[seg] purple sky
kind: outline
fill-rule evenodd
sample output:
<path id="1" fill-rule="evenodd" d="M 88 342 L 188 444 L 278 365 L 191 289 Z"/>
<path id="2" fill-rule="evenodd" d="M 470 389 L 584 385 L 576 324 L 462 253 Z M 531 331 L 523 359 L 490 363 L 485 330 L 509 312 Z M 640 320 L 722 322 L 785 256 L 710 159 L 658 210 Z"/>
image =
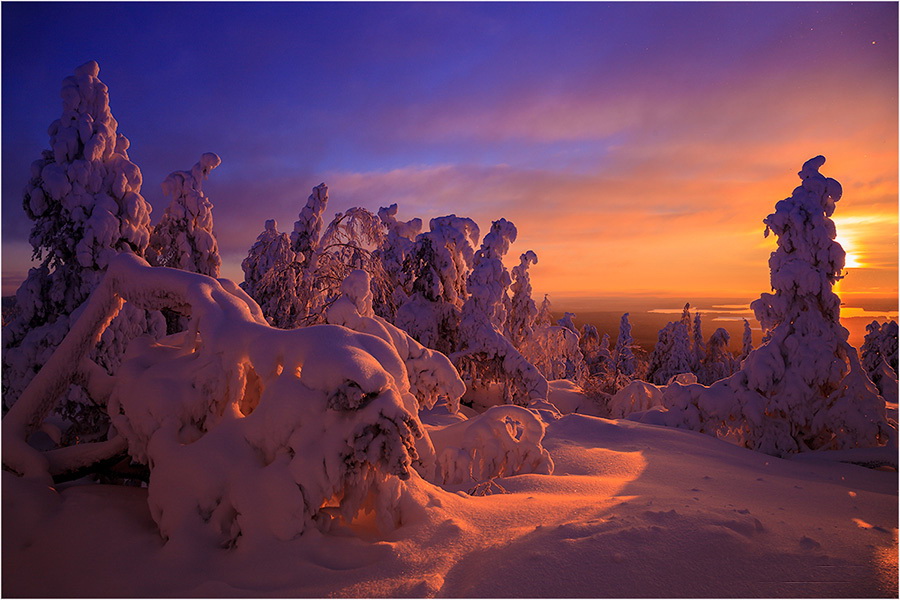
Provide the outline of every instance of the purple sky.
<path id="1" fill-rule="evenodd" d="M 806 159 L 822 153 L 830 160 L 822 171 L 842 182 L 847 192 L 835 216 L 846 217 L 847 245 L 856 245 L 860 293 L 896 295 L 897 187 L 897 3 L 376 3 L 2 3 L 2 229 L 4 294 L 12 293 L 27 268 L 29 223 L 20 205 L 31 162 L 48 146 L 47 127 L 61 113 L 60 84 L 81 63 L 97 59 L 119 130 L 131 140 L 130 156 L 144 174 L 143 196 L 154 206 L 154 224 L 168 205 L 159 184 L 170 171 L 189 169 L 203 152 L 217 152 L 223 161 L 204 188 L 212 201 L 225 275 L 241 280 L 240 261 L 269 217 L 289 231 L 311 187 L 325 180 L 331 188 L 332 212 L 358 204 L 373 209 L 398 201 L 403 219 L 454 213 L 474 217 L 485 233 L 492 219 L 506 217 L 520 228 L 511 257 L 533 248 L 542 260 L 532 271 L 536 293 L 755 295 L 768 289 L 766 259 L 774 243 L 762 239 L 762 219 L 798 182 L 795 173 Z"/>

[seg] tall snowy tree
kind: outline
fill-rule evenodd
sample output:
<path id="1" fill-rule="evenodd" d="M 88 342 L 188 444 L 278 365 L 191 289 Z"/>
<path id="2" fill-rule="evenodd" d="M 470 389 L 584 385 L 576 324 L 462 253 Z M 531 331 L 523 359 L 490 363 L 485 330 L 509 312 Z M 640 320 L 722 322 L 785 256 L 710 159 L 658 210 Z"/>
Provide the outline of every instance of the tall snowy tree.
<path id="1" fill-rule="evenodd" d="M 733 374 L 737 367 L 737 361 L 728 349 L 728 345 L 730 341 L 730 334 L 723 328 L 718 328 L 711 336 L 706 347 L 707 351 L 696 373 L 700 384 L 709 385 L 716 381 L 723 379 Z"/>
<path id="2" fill-rule="evenodd" d="M 422 219 L 414 218 L 408 221 L 401 221 L 396 218 L 398 211 L 397 203 L 387 207 L 379 208 L 378 216 L 386 230 L 386 234 L 381 245 L 375 252 L 385 272 L 387 278 L 391 283 L 390 298 L 380 307 L 376 299 L 375 309 L 377 313 L 392 322 L 395 320 L 397 308 L 407 301 L 412 293 L 413 276 L 404 266 L 415 245 L 415 239 L 421 232 L 423 225 Z"/>
<path id="3" fill-rule="evenodd" d="M 164 194 L 173 197 L 159 224 L 153 229 L 147 254 L 148 262 L 154 266 L 165 266 L 218 277 L 221 261 L 213 228 L 212 203 L 202 190 L 202 183 L 222 161 L 215 153 L 204 153 L 190 171 L 177 171 L 170 174 L 162 184 Z"/>
<path id="4" fill-rule="evenodd" d="M 826 160 L 821 155 L 806 162 L 799 173 L 802 184 L 765 219 L 766 233 L 775 232 L 778 246 L 769 259 L 772 293 L 765 293 L 751 305 L 764 330 L 764 341 L 743 360 L 741 371 L 706 388 L 701 386 L 669 386 L 666 391 L 667 423 L 740 439 L 745 446 L 778 455 L 811 449 L 841 449 L 882 445 L 897 434 L 886 419 L 885 404 L 860 363 L 856 350 L 847 343 L 848 333 L 839 320 L 840 300 L 832 288 L 840 278 L 846 254 L 836 240 L 835 223 L 830 219 L 843 192 L 840 183 L 818 172 Z"/>
<path id="5" fill-rule="evenodd" d="M 142 179 L 140 169 L 128 159 L 129 140 L 117 132 L 118 125 L 109 108 L 108 87 L 98 79 L 99 67 L 93 60 L 76 69 L 74 75 L 66 78 L 62 84 L 63 115 L 49 126 L 50 146 L 31 167 L 31 177 L 24 194 L 23 207 L 33 223 L 30 239 L 40 266 L 31 270 L 17 293 L 17 316 L 3 329 L 3 393 L 6 406 L 13 404 L 70 328 L 70 317 L 96 287 L 110 260 L 121 251 L 143 255 L 150 238 L 150 207 L 140 194 Z M 128 305 L 105 331 L 98 346 L 90 358 L 110 373 L 117 368 L 130 340 L 145 333 L 161 335 L 166 327 L 160 313 L 148 313 Z M 60 411 L 70 424 L 69 438 L 103 436 L 106 420 L 104 411 L 79 386 L 72 386 L 64 395 Z"/>
<path id="6" fill-rule="evenodd" d="M 290 236 L 286 233 L 277 232 L 277 220 L 271 219 L 265 222 L 265 229 L 259 236 L 241 265 L 244 273 L 244 281 L 241 286 L 260 306 L 267 321 L 275 327 L 283 329 L 295 328 L 305 315 L 307 306 L 302 295 L 303 282 L 303 273 L 297 253 L 292 250 Z"/>

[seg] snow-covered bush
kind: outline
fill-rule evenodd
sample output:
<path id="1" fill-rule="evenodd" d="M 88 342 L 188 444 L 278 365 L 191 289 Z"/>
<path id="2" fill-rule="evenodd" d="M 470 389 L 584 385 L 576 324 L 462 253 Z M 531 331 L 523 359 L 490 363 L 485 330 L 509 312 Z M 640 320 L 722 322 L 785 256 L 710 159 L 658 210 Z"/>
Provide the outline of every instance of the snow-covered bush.
<path id="1" fill-rule="evenodd" d="M 378 524 L 388 530 L 400 522 L 406 481 L 416 470 L 433 481 L 457 480 L 461 473 L 487 478 L 526 472 L 550 473 L 553 465 L 540 443 L 544 428 L 533 413 L 513 407 L 480 416 L 440 435 L 440 461 L 417 415 L 420 405 L 427 407 L 444 397 L 452 407 L 465 388 L 447 358 L 414 342 L 409 336 L 372 314 L 367 274 L 357 270 L 345 281 L 344 294 L 329 310 L 330 318 L 355 326 L 360 332 L 332 324 L 285 331 L 269 327 L 258 305 L 233 282 L 178 270 L 151 267 L 134 255 L 124 254 L 111 260 L 109 269 L 65 339 L 2 422 L 3 466 L 18 474 L 38 478 L 96 460 L 126 446 L 131 457 L 150 466 L 149 496 L 151 514 L 166 539 L 230 547 L 239 543 L 292 538 L 313 527 L 326 527 L 333 518 L 353 519 L 360 511 L 374 511 Z M 108 403 L 118 438 L 42 454 L 25 442 L 52 410 L 56 392 L 78 378 Z M 91 370 L 87 352 L 125 301 L 147 310 L 171 309 L 191 316 L 188 330 L 155 341 L 145 337 L 133 342 L 115 378 Z"/>
<path id="2" fill-rule="evenodd" d="M 49 127 L 50 147 L 31 167 L 31 178 L 25 190 L 23 207 L 34 224 L 29 238 L 40 266 L 32 269 L 16 295 L 17 315 L 3 330 L 3 393 L 6 406 L 13 405 L 69 329 L 72 316 L 95 288 L 111 259 L 121 252 L 145 253 L 150 237 L 150 207 L 140 194 L 142 179 L 140 169 L 128 159 L 129 140 L 117 132 L 118 125 L 109 108 L 108 87 L 98 79 L 99 67 L 93 60 L 77 68 L 74 75 L 62 81 L 63 115 Z M 158 313 L 149 314 L 131 307 L 121 312 L 92 351 L 91 359 L 112 373 L 131 339 L 140 334 L 162 335 L 166 323 Z M 105 435 L 105 416 L 79 385 L 60 390 L 67 397 L 57 410 L 73 424 L 63 441 Z"/>
<path id="3" fill-rule="evenodd" d="M 537 368 L 540 373 L 548 380 L 565 379 L 579 381 L 583 378 L 585 371 L 583 356 L 580 348 L 578 335 L 569 328 L 556 325 L 543 325 L 535 328 L 532 335 L 523 342 L 521 351 L 524 357 Z"/>
<path id="4" fill-rule="evenodd" d="M 327 310 L 326 317 L 328 323 L 343 326 L 358 332 L 374 335 L 391 344 L 404 362 L 411 391 L 417 399 L 420 408 L 430 409 L 439 401 L 445 401 L 451 413 L 456 412 L 459 402 L 466 388 L 453 365 L 445 355 L 421 345 L 407 333 L 380 317 L 374 314 L 369 274 L 362 270 L 354 270 L 346 277 L 341 286 L 342 294 Z"/>
<path id="5" fill-rule="evenodd" d="M 448 485 L 487 480 L 491 478 L 527 473 L 549 474 L 553 472 L 553 462 L 549 454 L 541 445 L 545 429 L 545 424 L 530 411 L 518 406 L 506 405 L 493 407 L 474 418 L 440 428 L 429 428 L 429 434 L 437 453 L 436 483 Z"/>
<path id="6" fill-rule="evenodd" d="M 221 261 L 213 228 L 212 204 L 202 189 L 202 183 L 222 161 L 215 153 L 204 153 L 190 171 L 177 171 L 170 174 L 162 184 L 163 193 L 173 198 L 161 220 L 153 229 L 147 254 L 148 262 L 152 265 L 181 269 L 218 278 Z"/>
<path id="7" fill-rule="evenodd" d="M 896 435 L 896 430 L 887 422 L 884 401 L 865 373 L 855 350 L 847 343 L 848 333 L 839 323 L 840 298 L 831 290 L 843 269 L 845 253 L 836 241 L 835 225 L 830 218 L 842 191 L 839 183 L 818 173 L 825 158 L 820 156 L 807 161 L 799 173 L 802 184 L 764 220 L 768 229 L 778 235 L 778 246 L 769 259 L 774 294 L 765 293 L 751 305 L 764 330 L 764 342 L 747 356 L 738 372 L 709 386 L 672 384 L 664 389 L 664 404 L 667 410 L 662 416 L 666 424 L 706 432 L 770 454 L 779 455 L 813 449 L 842 449 L 883 445 Z"/>

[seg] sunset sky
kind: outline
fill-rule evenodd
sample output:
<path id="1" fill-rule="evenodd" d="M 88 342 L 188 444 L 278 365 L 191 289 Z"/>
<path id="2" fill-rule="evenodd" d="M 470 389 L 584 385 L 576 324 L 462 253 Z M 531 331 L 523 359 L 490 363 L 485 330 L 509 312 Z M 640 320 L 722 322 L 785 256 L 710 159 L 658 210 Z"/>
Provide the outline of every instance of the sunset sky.
<path id="1" fill-rule="evenodd" d="M 898 3 L 446 3 L 359 4 L 251 3 L 50 4 L 5 2 L 2 6 L 2 237 L 3 295 L 12 294 L 28 269 L 30 224 L 20 205 L 30 165 L 48 145 L 47 126 L 61 115 L 61 80 L 86 60 L 98 61 L 120 132 L 131 140 L 130 157 L 144 172 L 143 196 L 153 205 L 156 224 L 168 202 L 159 185 L 170 171 L 190 168 L 204 151 L 219 154 L 223 162 L 203 187 L 212 201 L 224 275 L 242 281 L 240 262 L 268 219 L 276 217 L 281 231 L 289 231 L 311 188 L 324 180 L 330 187 L 330 214 L 354 206 L 376 208 L 398 202 L 402 219 L 458 214 L 475 218 L 484 233 L 501 216 L 515 223 L 519 232 L 508 263 L 530 248 L 540 257 L 531 274 L 536 296 L 754 297 L 769 289 L 767 259 L 776 241 L 763 238 L 763 218 L 800 182 L 796 174 L 804 161 L 820 153 L 828 158 L 822 171 L 845 186 L 834 217 L 852 267 L 840 290 L 846 299 L 897 296 L 898 166 Z"/>

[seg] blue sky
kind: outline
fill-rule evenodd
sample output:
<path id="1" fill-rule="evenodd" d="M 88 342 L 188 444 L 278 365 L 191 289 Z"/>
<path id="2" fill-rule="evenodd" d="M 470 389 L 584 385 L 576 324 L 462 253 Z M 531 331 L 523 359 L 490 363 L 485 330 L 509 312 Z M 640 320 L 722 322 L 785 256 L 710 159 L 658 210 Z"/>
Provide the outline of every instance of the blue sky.
<path id="1" fill-rule="evenodd" d="M 519 238 L 510 255 L 534 249 L 542 260 L 534 269 L 535 291 L 594 295 L 631 293 L 737 295 L 766 291 L 769 242 L 761 238 L 761 220 L 798 182 L 795 173 L 806 159 L 821 153 L 830 159 L 823 171 L 842 182 L 848 192 L 837 213 L 856 219 L 848 231 L 859 255 L 860 293 L 896 295 L 897 163 L 897 3 L 24 3 L 2 3 L 2 221 L 4 294 L 24 274 L 29 224 L 20 206 L 29 165 L 47 145 L 47 126 L 60 115 L 60 81 L 87 60 L 98 60 L 120 132 L 131 140 L 130 157 L 144 172 L 144 192 L 157 222 L 167 204 L 159 185 L 169 172 L 189 168 L 204 151 L 218 152 L 223 162 L 204 187 L 212 201 L 226 275 L 240 280 L 239 262 L 269 217 L 289 231 L 312 185 L 330 183 L 333 211 L 360 204 L 372 209 L 398 201 L 402 218 L 461 214 L 474 217 L 485 232 L 494 218 L 505 217 L 518 224 Z"/>

